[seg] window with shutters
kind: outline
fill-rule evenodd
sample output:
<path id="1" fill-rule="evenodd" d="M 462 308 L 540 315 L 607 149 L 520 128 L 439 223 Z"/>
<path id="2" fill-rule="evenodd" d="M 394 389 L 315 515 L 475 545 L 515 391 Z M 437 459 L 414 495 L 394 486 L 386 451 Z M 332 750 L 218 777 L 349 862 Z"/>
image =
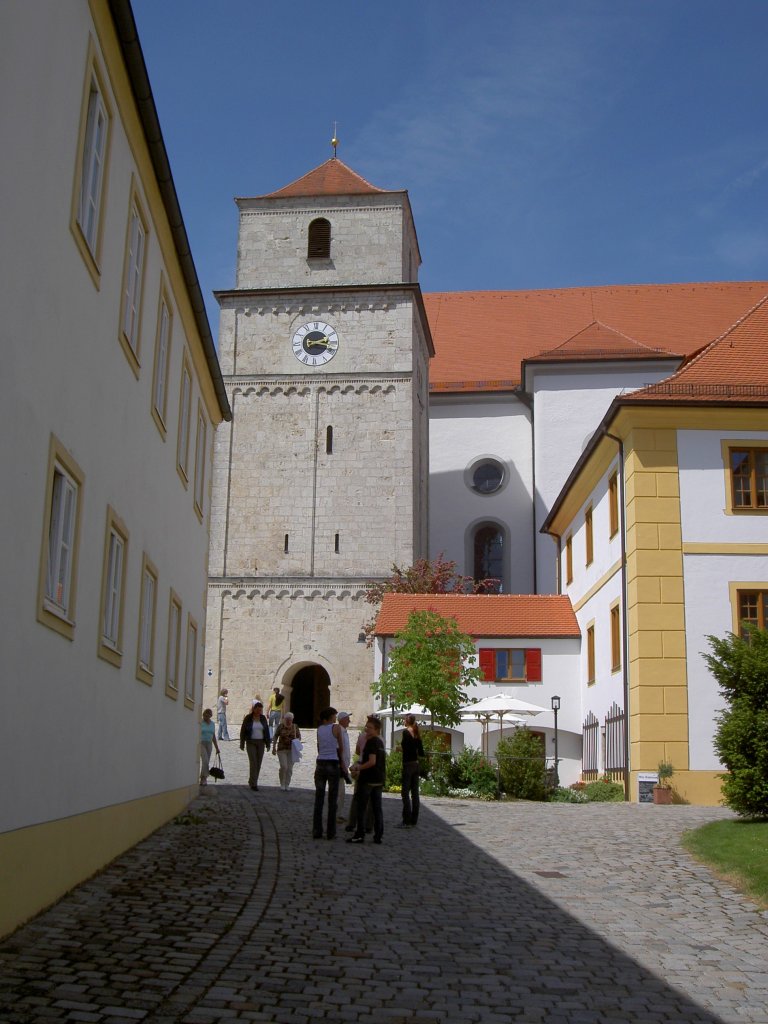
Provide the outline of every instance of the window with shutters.
<path id="1" fill-rule="evenodd" d="M 308 238 L 307 259 L 329 259 L 331 254 L 331 224 L 326 218 L 317 218 L 310 223 L 308 233 Z"/>
<path id="2" fill-rule="evenodd" d="M 202 403 L 200 403 L 198 409 L 195 455 L 194 505 L 196 513 L 202 522 L 203 517 L 205 490 L 205 469 L 207 458 L 207 423 L 203 409 Z"/>
<path id="3" fill-rule="evenodd" d="M 566 584 L 569 585 L 573 582 L 573 548 L 572 535 L 569 534 L 566 539 L 565 548 L 566 576 Z"/>
<path id="4" fill-rule="evenodd" d="M 596 673 L 595 650 L 595 629 L 594 624 L 590 624 L 586 630 L 586 647 L 587 669 L 587 680 L 588 684 L 594 684 Z"/>
<path id="5" fill-rule="evenodd" d="M 618 473 L 614 472 L 610 477 L 608 483 L 609 513 L 609 538 L 614 537 L 618 531 L 619 527 L 618 486 Z"/>
<path id="6" fill-rule="evenodd" d="M 523 683 L 542 682 L 542 657 L 540 648 L 515 648 L 509 649 L 481 648 L 479 652 L 479 665 L 485 680 L 489 682 L 514 682 Z"/>
<path id="7" fill-rule="evenodd" d="M 585 532 L 585 563 L 588 567 L 592 562 L 594 557 L 593 538 L 593 511 L 591 506 L 585 510 L 584 520 Z"/>
<path id="8" fill-rule="evenodd" d="M 621 667 L 621 643 L 620 610 L 619 605 L 617 602 L 610 610 L 610 632 L 611 654 L 611 665 L 612 671 L 618 671 Z"/>
<path id="9" fill-rule="evenodd" d="M 194 697 L 197 678 L 197 649 L 198 627 L 193 617 L 188 615 L 187 628 L 185 673 L 184 684 L 184 702 L 186 708 L 194 708 Z"/>
<path id="10" fill-rule="evenodd" d="M 185 353 L 182 369 L 179 403 L 179 419 L 177 443 L 177 468 L 185 487 L 188 486 L 189 476 L 188 468 L 190 433 L 190 425 L 192 409 L 192 373 Z"/>

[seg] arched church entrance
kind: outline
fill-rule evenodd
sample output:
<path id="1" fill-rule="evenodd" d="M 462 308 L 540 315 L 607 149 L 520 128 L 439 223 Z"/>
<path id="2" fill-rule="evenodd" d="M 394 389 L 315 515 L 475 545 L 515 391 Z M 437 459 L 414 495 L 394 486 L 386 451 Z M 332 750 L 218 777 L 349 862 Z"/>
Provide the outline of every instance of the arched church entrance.
<path id="1" fill-rule="evenodd" d="M 327 671 L 321 665 L 309 665 L 299 669 L 291 681 L 290 708 L 294 715 L 296 724 L 301 728 L 317 728 L 320 712 L 330 704 L 330 679 Z"/>

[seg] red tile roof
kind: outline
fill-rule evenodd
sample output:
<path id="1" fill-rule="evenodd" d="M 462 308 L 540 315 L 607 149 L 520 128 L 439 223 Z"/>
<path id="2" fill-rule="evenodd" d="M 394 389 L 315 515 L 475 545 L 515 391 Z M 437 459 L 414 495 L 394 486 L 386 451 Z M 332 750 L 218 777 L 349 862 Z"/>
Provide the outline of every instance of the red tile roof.
<path id="1" fill-rule="evenodd" d="M 666 380 L 625 397 L 628 403 L 639 402 L 705 403 L 715 402 L 735 405 L 754 404 L 765 405 L 768 399 L 768 294 L 737 323 L 717 339 L 688 359 L 678 371 Z"/>
<path id="2" fill-rule="evenodd" d="M 374 186 L 336 157 L 333 157 L 295 181 L 276 191 L 256 198 L 273 198 L 387 193 L 387 190 Z"/>
<path id="3" fill-rule="evenodd" d="M 412 611 L 434 611 L 446 618 L 454 618 L 462 631 L 475 638 L 506 637 L 579 637 L 581 633 L 569 598 L 565 596 L 539 595 L 390 594 L 385 594 L 377 619 L 375 634 L 391 636 L 403 629 Z"/>
<path id="4" fill-rule="evenodd" d="M 603 331 L 622 336 L 630 343 L 671 355 L 689 355 L 727 330 L 768 291 L 768 281 L 591 287 L 534 291 L 430 293 L 423 296 L 437 353 L 429 366 L 432 391 L 489 391 L 513 388 L 520 383 L 522 362 L 552 351 L 573 338 L 572 358 L 599 358 L 586 352 L 578 353 L 578 335 L 597 323 L 598 328 L 581 339 L 587 349 Z M 608 347 L 618 348 L 615 338 Z"/>
<path id="5" fill-rule="evenodd" d="M 539 353 L 526 362 L 542 363 L 592 359 L 639 359 L 669 357 L 670 353 L 657 348 L 653 348 L 626 336 L 597 321 L 593 322 L 555 348 Z"/>

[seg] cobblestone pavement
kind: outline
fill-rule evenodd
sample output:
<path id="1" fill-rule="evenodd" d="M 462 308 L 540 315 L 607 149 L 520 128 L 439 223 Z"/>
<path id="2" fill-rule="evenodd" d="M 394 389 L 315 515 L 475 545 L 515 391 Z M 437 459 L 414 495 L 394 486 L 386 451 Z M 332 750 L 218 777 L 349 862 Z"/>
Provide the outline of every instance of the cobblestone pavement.
<path id="1" fill-rule="evenodd" d="M 399 797 L 385 797 L 385 843 L 355 846 L 311 839 L 312 752 L 295 772 L 295 788 L 286 793 L 276 787 L 277 759 L 267 756 L 258 794 L 245 788 L 246 760 L 235 742 L 223 745 L 227 781 L 204 788 L 188 815 L 166 826 L 0 945 L 0 1023 L 5 1024 L 57 1021 L 187 1024 L 239 1021 L 302 1022 L 314 1020 L 376 1024 L 545 1022 L 549 1024 L 768 1023 L 768 916 L 692 860 L 677 844 L 681 831 L 728 815 L 723 809 L 623 805 L 546 805 L 425 799 L 417 830 L 398 830 Z"/>

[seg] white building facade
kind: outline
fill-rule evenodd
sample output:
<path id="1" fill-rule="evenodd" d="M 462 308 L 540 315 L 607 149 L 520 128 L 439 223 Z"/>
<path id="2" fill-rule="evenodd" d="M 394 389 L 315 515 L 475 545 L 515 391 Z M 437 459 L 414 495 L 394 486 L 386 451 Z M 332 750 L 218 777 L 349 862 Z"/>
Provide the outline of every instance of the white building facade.
<path id="1" fill-rule="evenodd" d="M 7 573 L 16 583 L 1 596 L 4 704 L 9 722 L 4 748 L 15 778 L 0 806 L 0 933 L 6 933 L 177 813 L 197 792 L 212 446 L 215 427 L 229 411 L 194 273 L 175 197 L 140 56 L 129 3 L 76 2 L 15 5 L 3 10 L 0 49 L 6 91 L 28 102 L 2 105 L 3 242 L 0 251 L 5 332 L 4 371 L 0 378 L 5 496 L 0 509 Z M 150 98 L 137 108 L 132 89 Z M 155 138 L 153 161 L 147 137 Z"/>

